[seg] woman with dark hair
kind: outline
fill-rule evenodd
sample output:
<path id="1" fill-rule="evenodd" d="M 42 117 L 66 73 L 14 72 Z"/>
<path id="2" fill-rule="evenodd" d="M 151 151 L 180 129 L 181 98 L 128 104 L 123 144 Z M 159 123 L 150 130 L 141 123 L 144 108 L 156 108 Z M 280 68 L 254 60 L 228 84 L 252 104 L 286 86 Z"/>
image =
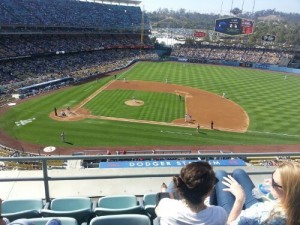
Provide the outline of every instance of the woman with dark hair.
<path id="1" fill-rule="evenodd" d="M 164 198 L 158 204 L 155 211 L 159 220 L 161 225 L 206 225 L 204 224 L 213 225 L 225 225 L 227 220 L 227 215 L 224 209 L 219 206 L 210 206 L 205 204 L 204 201 L 210 194 L 215 184 L 216 180 L 215 174 L 211 166 L 206 162 L 198 161 L 200 162 L 192 162 L 181 169 L 180 175 L 173 178 L 174 188 L 180 199 Z"/>

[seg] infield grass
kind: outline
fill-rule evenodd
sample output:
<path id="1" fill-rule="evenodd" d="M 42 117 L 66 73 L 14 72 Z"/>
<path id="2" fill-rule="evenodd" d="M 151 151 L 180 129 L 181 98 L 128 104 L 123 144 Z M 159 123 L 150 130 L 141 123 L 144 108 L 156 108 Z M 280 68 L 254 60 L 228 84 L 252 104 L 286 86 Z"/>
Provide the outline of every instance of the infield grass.
<path id="1" fill-rule="evenodd" d="M 128 90 L 112 90 L 108 91 L 103 91 L 84 106 L 91 111 L 93 115 L 98 115 L 110 117 L 125 118 L 132 119 L 145 120 L 156 121 L 171 122 L 176 119 L 182 118 L 185 113 L 185 105 L 184 101 L 178 101 L 178 97 L 174 94 L 166 93 L 162 93 L 148 92 Z M 126 100 L 131 100 L 134 98 L 144 102 L 144 105 L 137 107 L 130 106 L 125 104 Z"/>
<path id="2" fill-rule="evenodd" d="M 17 139 L 35 143 L 45 146 L 49 145 L 70 147 L 77 146 L 92 146 L 96 147 L 121 146 L 146 146 L 226 145 L 243 144 L 247 145 L 266 144 L 300 144 L 300 76 L 289 75 L 285 81 L 285 74 L 266 71 L 231 67 L 168 62 L 155 63 L 151 62 L 143 62 L 135 65 L 129 70 L 118 75 L 118 79 L 138 80 L 164 82 L 168 78 L 168 83 L 172 83 L 206 90 L 220 95 L 224 92 L 228 98 L 243 107 L 250 117 L 249 131 L 243 134 L 227 132 L 204 130 L 200 133 L 196 133 L 196 129 L 177 127 L 93 119 L 89 119 L 73 122 L 58 122 L 49 118 L 49 114 L 55 107 L 62 108 L 75 106 L 113 78 L 108 77 L 85 84 L 68 88 L 45 96 L 34 98 L 12 108 L 0 118 L 0 127 L 6 132 Z M 175 95 L 166 93 L 153 93 L 138 91 L 116 90 L 102 92 L 85 106 L 95 115 L 99 115 L 137 119 L 169 122 L 184 115 L 184 104 L 180 105 Z M 124 104 L 124 99 L 131 99 L 132 95 L 148 103 L 143 107 L 129 107 Z M 63 130 L 66 134 L 67 143 L 61 143 L 60 134 Z M 25 121 L 24 125 L 16 126 L 19 121 Z"/>

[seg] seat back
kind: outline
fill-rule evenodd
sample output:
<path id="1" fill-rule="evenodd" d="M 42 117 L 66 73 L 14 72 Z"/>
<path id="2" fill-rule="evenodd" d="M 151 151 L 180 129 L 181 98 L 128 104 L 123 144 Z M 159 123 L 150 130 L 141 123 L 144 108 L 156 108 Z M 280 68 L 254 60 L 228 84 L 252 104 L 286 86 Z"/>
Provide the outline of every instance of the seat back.
<path id="1" fill-rule="evenodd" d="M 151 222 L 149 217 L 144 215 L 132 214 L 128 214 L 124 215 L 112 215 L 96 217 L 91 220 L 90 225 L 151 225 Z"/>
<path id="2" fill-rule="evenodd" d="M 156 208 L 157 197 L 157 193 L 146 193 L 148 194 L 144 194 L 143 199 L 143 204 L 144 208 L 147 213 L 151 218 L 152 219 L 156 218 L 155 208 Z"/>
<path id="3" fill-rule="evenodd" d="M 51 201 L 50 209 L 52 210 L 59 211 L 71 211 L 85 209 L 91 209 L 92 202 L 91 202 L 90 198 L 82 197 L 68 197 L 64 198 L 60 198 L 54 199 Z"/>
<path id="4" fill-rule="evenodd" d="M 98 200 L 98 207 L 112 209 L 120 209 L 134 207 L 138 205 L 138 202 L 136 196 L 132 195 L 118 195 L 114 196 L 109 196 L 103 197 Z"/>
<path id="5" fill-rule="evenodd" d="M 59 219 L 61 221 L 61 225 L 78 225 L 77 221 L 75 220 L 77 219 L 66 217 L 55 217 L 56 218 L 54 219 Z M 30 219 L 30 222 L 34 224 L 35 225 L 44 225 L 50 220 L 54 218 L 54 217 L 50 217 L 46 218 L 36 218 Z"/>
<path id="6" fill-rule="evenodd" d="M 146 193 L 148 194 L 144 194 L 143 198 L 143 202 L 144 206 L 156 206 L 156 199 L 157 193 Z"/>
<path id="7" fill-rule="evenodd" d="M 38 210 L 38 211 L 43 208 L 43 200 L 41 199 L 17 199 L 15 200 L 9 200 L 3 201 L 2 206 L 2 214 L 16 213 L 24 211 L 33 210 Z"/>

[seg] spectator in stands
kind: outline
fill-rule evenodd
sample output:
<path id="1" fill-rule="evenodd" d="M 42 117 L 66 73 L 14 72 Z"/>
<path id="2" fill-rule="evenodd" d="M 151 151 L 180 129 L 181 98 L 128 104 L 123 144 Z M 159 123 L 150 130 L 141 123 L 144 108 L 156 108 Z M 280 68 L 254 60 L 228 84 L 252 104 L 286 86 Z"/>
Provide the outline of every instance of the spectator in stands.
<path id="1" fill-rule="evenodd" d="M 216 176 L 221 181 L 215 186 L 217 202 L 219 206 L 223 206 L 225 210 L 229 213 L 227 224 L 250 225 L 260 224 L 287 225 L 300 225 L 300 219 L 299 209 L 300 203 L 300 164 L 293 162 L 287 161 L 278 166 L 278 167 L 272 175 L 271 184 L 272 188 L 271 193 L 276 200 L 260 202 L 252 196 L 252 190 L 254 186 L 248 175 L 243 170 L 238 169 L 233 172 L 232 176 L 228 175 L 223 171 L 216 172 Z"/>
<path id="2" fill-rule="evenodd" d="M 227 215 L 224 209 L 218 206 L 207 206 L 204 202 L 207 196 L 209 196 L 214 186 L 216 180 L 214 171 L 210 165 L 206 162 L 192 162 L 181 169 L 180 175 L 173 178 L 174 187 L 181 199 L 165 198 L 161 199 L 156 208 L 157 219 L 155 221 L 156 223 L 160 222 L 161 225 L 171 224 L 176 225 L 183 224 L 187 225 L 191 224 L 206 224 L 213 225 L 218 224 L 222 225 L 226 224 Z"/>

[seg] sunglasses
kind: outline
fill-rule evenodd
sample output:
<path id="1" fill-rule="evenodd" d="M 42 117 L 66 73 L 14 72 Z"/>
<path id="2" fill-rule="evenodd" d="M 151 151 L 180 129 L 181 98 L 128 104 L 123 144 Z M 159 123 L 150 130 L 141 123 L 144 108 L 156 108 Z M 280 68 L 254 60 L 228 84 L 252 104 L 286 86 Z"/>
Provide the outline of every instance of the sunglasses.
<path id="1" fill-rule="evenodd" d="M 274 181 L 273 177 L 274 171 L 272 175 L 271 184 L 272 188 L 278 188 L 282 189 L 283 187 Z"/>

